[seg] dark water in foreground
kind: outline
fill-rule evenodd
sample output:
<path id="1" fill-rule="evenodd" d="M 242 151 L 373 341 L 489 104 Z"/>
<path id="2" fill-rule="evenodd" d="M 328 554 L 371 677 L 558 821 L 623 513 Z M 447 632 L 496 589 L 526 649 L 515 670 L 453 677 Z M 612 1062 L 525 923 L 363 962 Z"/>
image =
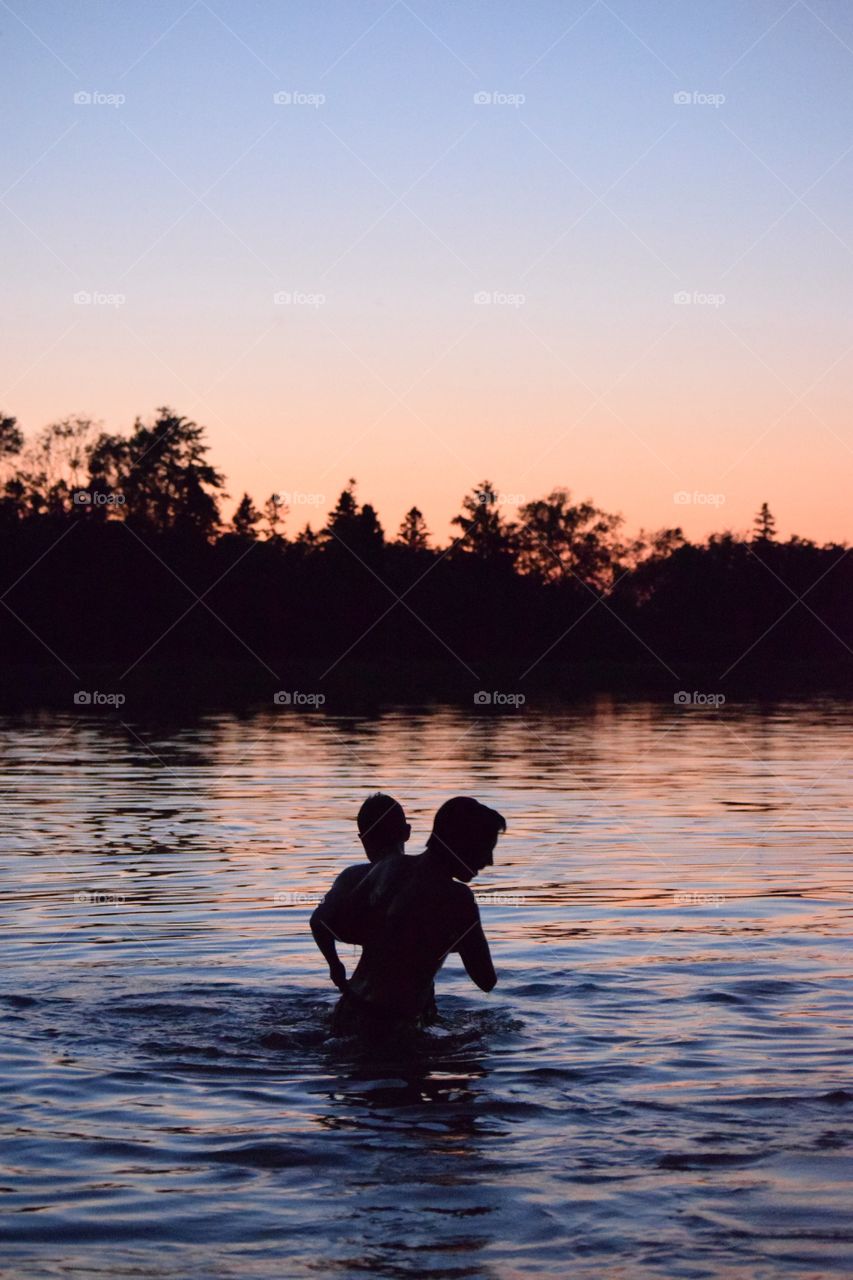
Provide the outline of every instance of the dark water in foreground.
<path id="1" fill-rule="evenodd" d="M 434 1277 L 821 1277 L 853 1274 L 853 1101 L 850 981 L 853 713 L 829 704 L 722 710 L 600 703 L 585 712 L 475 716 L 449 711 L 358 721 L 287 712 L 244 720 L 220 716 L 173 734 L 92 715 L 2 724 L 3 914 L 0 1263 L 11 1276 Z M 368 786 L 392 789 L 410 809 L 419 849 L 438 801 L 463 790 L 499 806 L 511 824 L 494 869 L 480 877 L 481 909 L 501 980 L 494 994 L 482 997 L 450 961 L 438 984 L 444 1024 L 383 1062 L 328 1036 L 331 994 L 306 927 L 311 902 L 357 853 L 351 818 Z"/>

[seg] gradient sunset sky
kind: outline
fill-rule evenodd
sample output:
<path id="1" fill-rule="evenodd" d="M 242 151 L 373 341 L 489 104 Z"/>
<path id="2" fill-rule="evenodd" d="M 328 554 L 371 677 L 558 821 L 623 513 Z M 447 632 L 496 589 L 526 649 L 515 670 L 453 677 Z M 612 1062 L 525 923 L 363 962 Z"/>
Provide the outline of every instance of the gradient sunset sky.
<path id="1" fill-rule="evenodd" d="M 390 0 L 313 3 L 159 0 L 144 4 L 0 0 L 3 50 L 2 222 L 6 297 L 0 407 L 30 432 L 70 413 L 92 416 L 116 432 L 164 403 L 204 424 L 230 492 L 323 494 L 323 511 L 352 475 L 391 533 L 414 502 L 442 540 L 465 492 L 487 476 L 503 494 L 531 500 L 560 485 L 624 515 L 630 530 L 680 524 L 691 537 L 726 527 L 745 530 L 763 499 L 776 513 L 781 533 L 840 540 L 851 537 L 853 313 L 853 7 L 841 0 L 533 0 Z M 287 525 L 290 533 L 317 511 L 295 509 Z"/>

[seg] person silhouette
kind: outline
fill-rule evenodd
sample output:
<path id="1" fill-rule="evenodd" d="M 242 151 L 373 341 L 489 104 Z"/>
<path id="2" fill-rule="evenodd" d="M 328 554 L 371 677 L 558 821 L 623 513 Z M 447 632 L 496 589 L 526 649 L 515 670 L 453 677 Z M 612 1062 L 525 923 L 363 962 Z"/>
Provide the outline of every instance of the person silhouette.
<path id="1" fill-rule="evenodd" d="M 346 971 L 337 954 L 336 941 L 353 942 L 357 939 L 345 936 L 347 926 L 343 923 L 336 932 L 329 922 L 331 915 L 336 913 L 340 905 L 368 874 L 372 865 L 388 858 L 401 856 L 412 831 L 401 804 L 389 795 L 378 792 L 369 796 L 362 805 L 356 819 L 358 831 L 368 862 L 351 865 L 338 874 L 329 891 L 310 917 L 310 926 L 315 942 L 328 964 L 331 981 L 343 992 L 346 988 Z"/>
<path id="2" fill-rule="evenodd" d="M 343 985 L 343 993 L 335 1011 L 333 1026 L 336 1031 L 384 1031 L 427 1024 L 434 1015 L 433 981 L 450 952 L 458 953 L 470 978 L 484 992 L 492 991 L 497 979 L 475 898 L 468 884 L 484 868 L 491 865 L 498 835 L 507 829 L 504 816 L 471 797 L 457 796 L 445 802 L 437 811 L 425 851 L 421 855 L 384 858 L 373 866 L 351 891 L 337 896 L 324 915 L 324 923 L 336 934 L 361 944 L 362 954 L 352 979 Z"/>

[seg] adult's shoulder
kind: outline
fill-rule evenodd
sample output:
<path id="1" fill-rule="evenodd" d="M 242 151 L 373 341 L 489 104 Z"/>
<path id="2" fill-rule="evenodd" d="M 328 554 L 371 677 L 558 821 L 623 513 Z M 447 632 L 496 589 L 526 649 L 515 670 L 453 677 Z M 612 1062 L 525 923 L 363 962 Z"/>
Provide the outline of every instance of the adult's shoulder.
<path id="1" fill-rule="evenodd" d="M 462 918 L 479 918 L 479 910 L 474 892 L 467 884 L 453 880 L 450 885 L 450 902 L 454 911 Z"/>

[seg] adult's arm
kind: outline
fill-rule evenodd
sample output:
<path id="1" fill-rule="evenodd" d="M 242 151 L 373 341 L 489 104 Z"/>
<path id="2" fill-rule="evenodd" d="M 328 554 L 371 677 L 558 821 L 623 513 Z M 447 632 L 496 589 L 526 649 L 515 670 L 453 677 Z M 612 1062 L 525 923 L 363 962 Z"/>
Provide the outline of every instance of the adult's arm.
<path id="1" fill-rule="evenodd" d="M 489 945 L 479 920 L 459 943 L 458 950 L 467 973 L 478 987 L 485 992 L 491 991 L 496 984 L 497 978 L 490 952 Z"/>
<path id="2" fill-rule="evenodd" d="M 481 924 L 479 909 L 470 890 L 466 887 L 465 892 L 464 929 L 453 949 L 457 951 L 469 976 L 480 989 L 487 992 L 492 990 L 496 984 L 497 978 L 490 952 L 489 945 Z"/>

